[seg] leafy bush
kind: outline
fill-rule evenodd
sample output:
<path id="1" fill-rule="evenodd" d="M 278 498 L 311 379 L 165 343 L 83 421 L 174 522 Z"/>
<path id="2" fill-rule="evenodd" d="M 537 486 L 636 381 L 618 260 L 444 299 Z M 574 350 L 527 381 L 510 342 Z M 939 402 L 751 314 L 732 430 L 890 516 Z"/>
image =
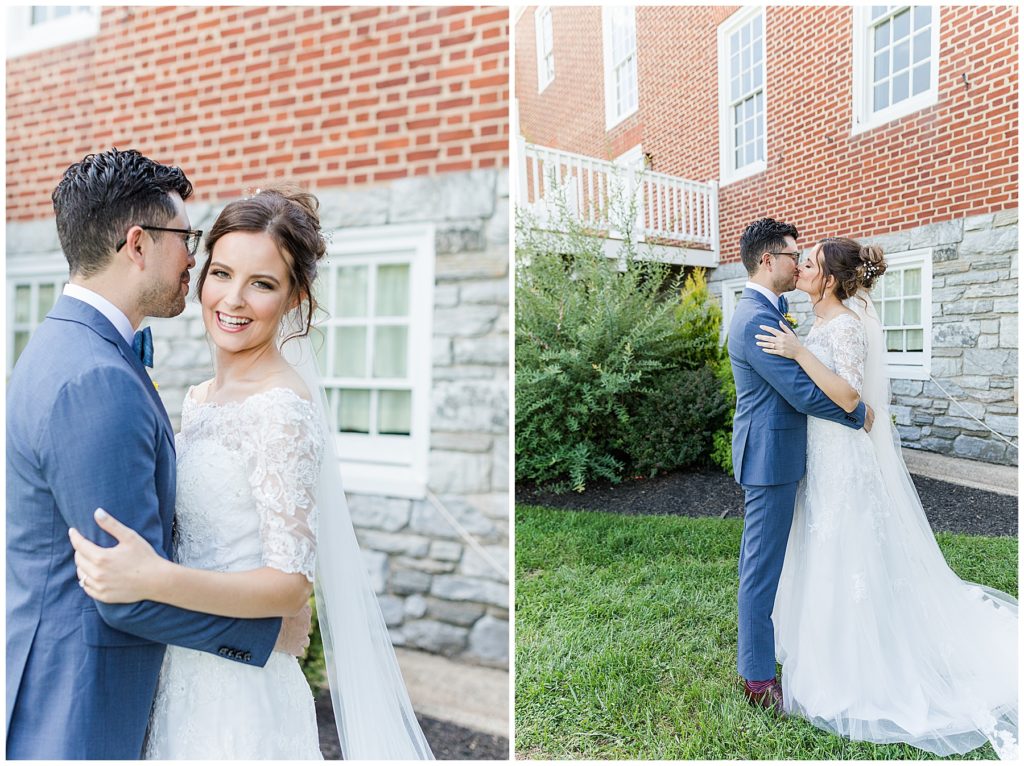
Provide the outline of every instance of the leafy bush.
<path id="1" fill-rule="evenodd" d="M 516 478 L 546 484 L 550 489 L 582 491 L 589 479 L 617 480 L 636 472 L 651 473 L 692 464 L 710 453 L 712 433 L 722 425 L 726 404 L 707 362 L 718 359 L 719 309 L 711 303 L 702 274 L 679 294 L 679 284 L 669 265 L 637 257 L 627 232 L 617 259 L 605 256 L 602 239 L 590 236 L 565 216 L 560 233 L 542 232 L 520 213 L 517 221 L 516 300 Z"/>
<path id="2" fill-rule="evenodd" d="M 736 391 L 732 370 L 727 351 L 723 347 L 722 356 L 715 366 L 715 373 L 727 404 L 724 426 L 712 434 L 713 448 L 711 454 L 711 461 L 729 475 L 733 473 L 732 454 L 732 428 L 736 402 Z"/>
<path id="3" fill-rule="evenodd" d="M 711 366 L 692 370 L 683 369 L 671 371 L 659 377 L 649 394 L 637 398 L 637 407 L 622 430 L 621 448 L 635 472 L 651 476 L 659 472 L 704 462 L 714 434 L 728 408 L 720 383 Z"/>
<path id="4" fill-rule="evenodd" d="M 309 602 L 312 609 L 312 614 L 310 638 L 310 643 L 303 657 L 298 661 L 314 695 L 327 684 L 327 677 L 323 645 L 319 629 L 315 598 L 311 596 Z"/>

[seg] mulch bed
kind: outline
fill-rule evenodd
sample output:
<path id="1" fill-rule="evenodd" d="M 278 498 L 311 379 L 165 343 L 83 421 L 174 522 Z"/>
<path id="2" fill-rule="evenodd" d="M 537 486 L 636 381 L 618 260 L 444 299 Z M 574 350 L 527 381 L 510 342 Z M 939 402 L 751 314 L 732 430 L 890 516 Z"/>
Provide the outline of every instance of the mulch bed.
<path id="1" fill-rule="evenodd" d="M 678 472 L 647 479 L 642 478 L 625 480 L 619 484 L 592 481 L 583 493 L 554 494 L 529 485 L 516 485 L 516 503 L 574 510 L 600 511 L 625 515 L 673 515 L 693 517 L 710 516 L 740 518 L 743 514 L 743 492 L 731 476 L 717 471 Z M 933 530 L 985 536 L 1016 536 L 1018 532 L 1017 497 L 999 494 L 914 475 L 914 482 Z"/>
<path id="2" fill-rule="evenodd" d="M 509 760 L 509 739 L 468 729 L 455 724 L 417 715 L 418 720 L 436 760 Z M 320 748 L 325 760 L 338 760 L 342 759 L 329 691 L 325 689 L 317 697 L 315 702 L 320 738 Z"/>

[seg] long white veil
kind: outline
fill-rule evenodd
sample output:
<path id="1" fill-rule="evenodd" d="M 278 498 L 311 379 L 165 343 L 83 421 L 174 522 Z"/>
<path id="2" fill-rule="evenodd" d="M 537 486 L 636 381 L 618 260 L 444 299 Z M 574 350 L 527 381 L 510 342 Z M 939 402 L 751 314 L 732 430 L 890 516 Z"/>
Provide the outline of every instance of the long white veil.
<path id="1" fill-rule="evenodd" d="M 954 590 L 973 594 L 973 608 L 952 612 L 962 618 L 949 625 L 950 633 L 942 637 L 930 636 L 932 642 L 940 638 L 953 645 L 970 646 L 970 631 L 980 629 L 981 620 L 1001 631 L 1009 620 L 1016 627 L 1018 603 L 1012 596 L 986 586 L 960 580 L 948 566 L 937 543 L 902 455 L 899 435 L 891 420 L 889 379 L 886 370 L 884 333 L 869 293 L 862 290 L 843 303 L 860 318 L 868 336 L 862 398 L 875 412 L 874 424 L 869 434 L 891 505 L 888 510 L 901 518 L 906 550 L 913 551 L 916 571 L 933 586 L 941 581 L 948 590 L 934 589 L 951 595 Z M 972 710 L 972 718 L 977 730 L 984 733 L 1002 759 L 1017 759 L 1017 702 L 992 709 L 989 690 L 972 674 L 973 665 L 961 655 L 950 671 L 956 679 L 955 687 L 965 709 Z M 963 746 L 955 743 L 972 737 L 968 731 L 936 732 L 930 739 L 956 744 L 951 752 L 964 752 Z M 1005 667 L 1004 672 L 1016 678 L 1016 656 L 1014 652 L 1011 666 Z M 992 614 L 1003 615 L 1002 619 L 989 623 Z M 935 608 L 942 609 L 945 604 L 928 602 Z M 907 741 L 901 737 L 894 741 Z"/>
<path id="2" fill-rule="evenodd" d="M 415 716 L 380 607 L 369 580 L 354 531 L 338 465 L 328 404 L 309 336 L 287 340 L 280 351 L 301 376 L 310 393 L 325 434 L 325 447 L 317 491 L 318 521 L 317 573 L 314 588 L 318 618 L 341 749 L 346 760 L 433 760 L 433 755 Z"/>

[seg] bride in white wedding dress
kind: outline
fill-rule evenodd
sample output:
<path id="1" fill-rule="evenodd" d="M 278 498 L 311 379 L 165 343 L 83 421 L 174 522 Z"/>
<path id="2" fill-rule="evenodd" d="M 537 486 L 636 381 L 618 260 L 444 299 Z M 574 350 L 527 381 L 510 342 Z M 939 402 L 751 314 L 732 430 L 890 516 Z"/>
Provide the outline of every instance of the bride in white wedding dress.
<path id="1" fill-rule="evenodd" d="M 903 742 L 939 755 L 963 754 L 990 741 L 1001 759 L 1017 758 L 1017 600 L 1002 592 L 961 580 L 945 563 L 900 453 L 898 435 L 891 423 L 881 327 L 867 291 L 886 268 L 880 249 L 832 237 L 819 244 L 800 268 L 797 287 L 809 294 L 817 318 L 803 346 L 789 328 L 761 328 L 768 334 L 756 336 L 763 351 L 795 359 L 822 390 L 841 407 L 853 409 L 860 397 L 876 411 L 875 426 L 869 434 L 813 417 L 808 418 L 806 476 L 800 483 L 786 555 L 773 613 L 786 713 L 797 713 L 816 726 L 852 739 L 880 743 Z"/>
<path id="2" fill-rule="evenodd" d="M 110 518 L 99 522 L 120 544 L 104 550 L 73 534 L 80 579 L 89 596 L 107 602 L 159 601 L 192 610 L 235 617 L 291 616 L 305 608 L 316 583 L 317 607 L 342 750 L 346 759 L 432 759 L 411 707 L 376 599 L 366 580 L 333 456 L 322 396 L 307 338 L 315 306 L 312 291 L 317 262 L 326 253 L 314 197 L 294 189 L 270 189 L 226 206 L 211 229 L 206 246 L 209 257 L 197 282 L 204 322 L 215 351 L 215 378 L 188 390 L 176 443 L 175 563 L 160 558 L 142 537 Z M 313 697 L 296 658 L 276 651 L 262 668 L 179 647 L 167 647 L 144 746 L 146 759 L 322 759 Z M 285 358 L 296 343 L 304 359 Z M 298 329 L 282 342 L 283 327 Z"/>

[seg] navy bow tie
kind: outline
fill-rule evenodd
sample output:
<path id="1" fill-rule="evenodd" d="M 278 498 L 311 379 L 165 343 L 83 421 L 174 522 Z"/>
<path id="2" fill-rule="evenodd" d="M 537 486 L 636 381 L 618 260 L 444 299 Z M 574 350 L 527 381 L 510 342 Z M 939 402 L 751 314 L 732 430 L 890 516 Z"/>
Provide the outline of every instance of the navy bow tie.
<path id="1" fill-rule="evenodd" d="M 786 314 L 788 311 L 788 302 L 785 296 L 779 296 L 778 303 L 778 308 L 781 314 Z"/>
<path id="2" fill-rule="evenodd" d="M 151 328 L 147 326 L 143 329 L 135 333 L 132 345 L 134 351 L 145 366 L 153 368 L 153 344 Z"/>

